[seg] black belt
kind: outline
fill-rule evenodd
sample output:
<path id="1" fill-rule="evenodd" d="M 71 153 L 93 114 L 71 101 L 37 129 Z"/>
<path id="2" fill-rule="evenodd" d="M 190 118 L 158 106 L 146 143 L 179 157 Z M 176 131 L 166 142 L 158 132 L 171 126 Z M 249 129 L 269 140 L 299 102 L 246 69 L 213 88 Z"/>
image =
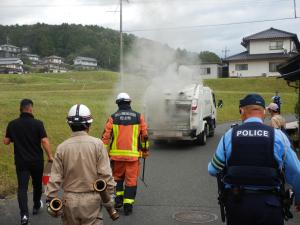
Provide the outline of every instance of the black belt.
<path id="1" fill-rule="evenodd" d="M 279 190 L 275 189 L 264 190 L 264 189 L 255 190 L 240 188 L 230 188 L 232 189 L 227 189 L 226 192 L 230 194 L 236 195 L 245 194 L 265 194 L 280 195 L 280 194 Z"/>

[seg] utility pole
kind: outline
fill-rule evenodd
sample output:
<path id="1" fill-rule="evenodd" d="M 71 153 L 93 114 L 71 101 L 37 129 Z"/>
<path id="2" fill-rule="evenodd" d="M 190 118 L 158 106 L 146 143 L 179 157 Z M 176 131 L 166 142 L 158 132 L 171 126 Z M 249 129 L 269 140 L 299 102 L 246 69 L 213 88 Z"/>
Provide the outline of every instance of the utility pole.
<path id="1" fill-rule="evenodd" d="M 294 4 L 294 18 L 297 18 L 296 3 L 296 0 L 293 0 Z"/>
<path id="2" fill-rule="evenodd" d="M 125 91 L 123 90 L 124 88 L 124 76 L 123 67 L 124 59 L 123 61 L 124 56 L 123 51 L 123 18 L 122 20 L 123 16 L 123 8 L 122 10 L 123 6 L 123 0 L 120 0 L 120 71 L 121 87 L 121 91 Z M 126 1 L 129 2 L 128 0 Z"/>
<path id="3" fill-rule="evenodd" d="M 231 52 L 230 51 L 227 47 L 226 45 L 224 50 L 221 51 L 224 52 L 224 59 L 228 58 L 227 57 L 227 52 Z"/>
<path id="4" fill-rule="evenodd" d="M 122 4 L 123 0 L 120 0 L 120 72 L 121 86 L 121 90 L 122 92 L 124 88 L 123 73 L 123 37 L 122 20 L 122 6 L 123 6 Z"/>

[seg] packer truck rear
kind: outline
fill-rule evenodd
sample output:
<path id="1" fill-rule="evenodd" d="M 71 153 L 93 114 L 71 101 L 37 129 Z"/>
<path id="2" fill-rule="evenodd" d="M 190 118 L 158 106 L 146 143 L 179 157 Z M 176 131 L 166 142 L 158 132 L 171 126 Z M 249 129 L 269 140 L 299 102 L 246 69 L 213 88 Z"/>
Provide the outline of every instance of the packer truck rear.
<path id="1" fill-rule="evenodd" d="M 214 135 L 214 131 L 216 127 L 216 103 L 213 91 L 208 87 L 198 84 L 191 84 L 175 91 L 170 91 L 166 90 L 161 92 L 159 100 L 155 99 L 155 96 L 148 98 L 146 112 L 146 120 L 148 124 L 149 138 L 155 141 L 164 140 L 195 140 L 198 144 L 202 145 L 206 144 L 207 137 L 210 137 Z"/>

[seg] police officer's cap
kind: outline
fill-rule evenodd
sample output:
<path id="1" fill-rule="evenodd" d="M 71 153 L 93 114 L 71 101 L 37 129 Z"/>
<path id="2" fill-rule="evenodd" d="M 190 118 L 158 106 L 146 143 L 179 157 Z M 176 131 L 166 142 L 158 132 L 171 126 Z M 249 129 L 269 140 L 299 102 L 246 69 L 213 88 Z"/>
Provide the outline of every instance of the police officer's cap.
<path id="1" fill-rule="evenodd" d="M 244 97 L 244 98 L 240 100 L 240 107 L 243 107 L 249 105 L 258 105 L 263 107 L 264 109 L 265 107 L 265 102 L 261 95 L 255 94 L 250 94 Z"/>

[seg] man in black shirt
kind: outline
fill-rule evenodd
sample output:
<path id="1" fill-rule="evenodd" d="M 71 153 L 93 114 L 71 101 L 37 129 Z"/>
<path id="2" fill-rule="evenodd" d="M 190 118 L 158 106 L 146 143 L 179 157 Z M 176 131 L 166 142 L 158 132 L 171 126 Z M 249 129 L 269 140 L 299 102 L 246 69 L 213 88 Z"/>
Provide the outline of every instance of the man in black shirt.
<path id="1" fill-rule="evenodd" d="M 42 206 L 41 198 L 42 192 L 42 179 L 44 163 L 43 154 L 43 148 L 48 155 L 48 161 L 52 161 L 52 154 L 48 138 L 42 121 L 34 119 L 33 112 L 33 102 L 29 99 L 23 99 L 20 103 L 20 117 L 12 121 L 8 124 L 3 144 L 8 145 L 12 142 L 14 143 L 14 154 L 18 184 L 18 197 L 21 219 L 21 224 L 24 225 L 28 224 L 29 218 L 27 192 L 30 175 L 32 179 L 33 189 L 33 200 L 34 204 L 33 209 L 33 215 L 38 213 L 39 210 Z"/>

